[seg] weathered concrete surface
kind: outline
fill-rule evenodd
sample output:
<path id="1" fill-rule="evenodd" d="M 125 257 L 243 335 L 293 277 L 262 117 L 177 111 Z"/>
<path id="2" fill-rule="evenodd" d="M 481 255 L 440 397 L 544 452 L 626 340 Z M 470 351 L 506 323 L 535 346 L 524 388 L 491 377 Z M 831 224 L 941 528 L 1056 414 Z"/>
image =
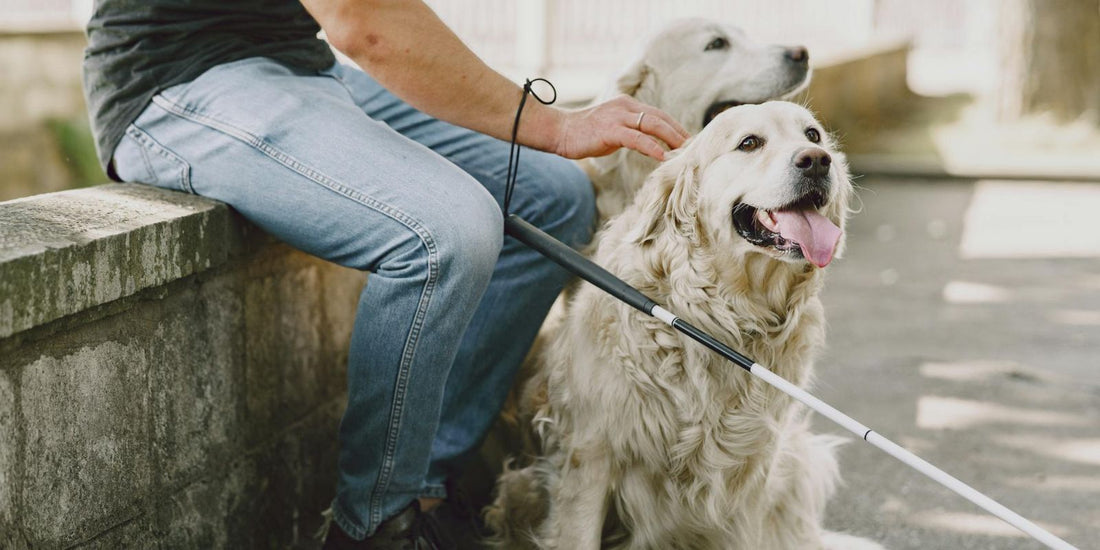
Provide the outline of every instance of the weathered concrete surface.
<path id="1" fill-rule="evenodd" d="M 266 238 L 218 202 L 126 184 L 0 203 L 0 302 L 8 313 L 0 338 L 0 548 L 153 547 L 180 548 L 255 547 L 283 548 L 300 544 L 313 532 L 334 491 L 337 422 L 342 411 L 346 349 L 364 275 L 317 260 Z"/>
<path id="2" fill-rule="evenodd" d="M 15 413 L 16 405 L 13 385 L 9 380 L 6 372 L 0 371 L 0 525 L 9 525 L 14 520 L 13 513 L 15 506 L 17 469 L 16 458 L 16 433 Z M 14 545 L 9 538 L 13 533 L 5 533 L 0 529 L 0 546 L 9 547 Z"/>
<path id="3" fill-rule="evenodd" d="M 116 184 L 87 189 L 42 195 L 5 202 L 0 209 L 0 338 L 175 280 L 221 264 L 244 251 L 243 237 L 249 230 L 223 204 L 182 193 L 169 193 L 152 187 Z"/>
<path id="4" fill-rule="evenodd" d="M 829 328 L 826 353 L 818 363 L 818 396 L 982 492 L 1082 548 L 1095 548 L 1100 536 L 1100 254 L 1090 257 L 963 258 L 959 250 L 966 229 L 976 183 L 964 180 L 898 180 L 871 178 L 860 180 L 861 211 L 850 222 L 845 257 L 829 266 L 824 298 Z M 828 507 L 828 527 L 872 537 L 894 550 L 939 549 L 1025 550 L 1041 546 L 968 502 L 874 448 L 856 439 L 841 450 L 841 472 L 847 483 Z M 1046 209 L 1031 214 L 1053 221 L 1048 225 L 1038 224 L 1041 237 L 1056 246 L 1059 241 L 1059 212 Z M 820 417 L 815 424 L 820 432 L 847 433 Z"/>
<path id="5" fill-rule="evenodd" d="M 74 525 L 94 524 L 103 518 L 117 516 L 137 503 L 151 479 L 152 466 L 148 448 L 149 397 L 144 387 L 148 384 L 150 360 L 141 346 L 126 346 L 109 340 L 86 346 L 60 357 L 43 356 L 21 368 L 21 419 L 25 440 L 22 454 L 23 502 L 49 504 L 24 506 L 19 514 L 23 528 L 46 540 L 65 540 Z"/>

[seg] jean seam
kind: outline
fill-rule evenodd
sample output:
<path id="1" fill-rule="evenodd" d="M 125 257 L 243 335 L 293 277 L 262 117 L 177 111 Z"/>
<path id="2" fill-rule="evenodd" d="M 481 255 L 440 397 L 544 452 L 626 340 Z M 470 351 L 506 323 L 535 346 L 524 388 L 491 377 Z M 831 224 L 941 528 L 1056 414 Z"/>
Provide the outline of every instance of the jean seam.
<path id="1" fill-rule="evenodd" d="M 149 172 L 155 180 L 160 180 L 148 158 L 149 151 L 161 156 L 177 167 L 177 187 L 183 191 L 194 195 L 189 176 L 189 164 L 181 157 L 157 141 L 136 123 L 132 123 L 126 131 L 141 147 L 143 161 Z"/>
<path id="2" fill-rule="evenodd" d="M 215 130 L 245 143 L 295 172 L 324 187 L 400 222 L 416 234 L 429 252 L 428 274 L 403 351 L 394 390 L 394 403 L 390 411 L 389 426 L 381 470 L 371 496 L 369 526 L 377 526 L 385 518 L 381 517 L 381 500 L 389 484 L 394 467 L 396 441 L 400 429 L 409 372 L 431 297 L 434 292 L 439 272 L 437 248 L 434 239 L 426 228 L 412 217 L 398 209 L 367 196 L 314 169 L 275 147 L 260 137 L 226 122 L 213 119 L 188 107 L 179 105 L 159 94 L 153 98 L 153 102 L 175 115 Z M 357 539 L 364 536 L 366 532 L 347 533 Z"/>
<path id="3" fill-rule="evenodd" d="M 143 164 L 146 170 L 146 176 L 153 181 L 148 183 L 157 183 L 159 179 L 156 174 L 148 157 L 148 153 L 141 138 L 140 132 L 136 131 L 136 126 L 131 124 L 126 133 L 136 142 L 137 148 Z"/>
<path id="4" fill-rule="evenodd" d="M 324 74 L 329 77 L 336 81 L 346 92 L 351 100 L 355 103 L 355 95 L 352 90 L 348 85 L 346 81 L 334 70 L 337 67 L 333 66 Z"/>

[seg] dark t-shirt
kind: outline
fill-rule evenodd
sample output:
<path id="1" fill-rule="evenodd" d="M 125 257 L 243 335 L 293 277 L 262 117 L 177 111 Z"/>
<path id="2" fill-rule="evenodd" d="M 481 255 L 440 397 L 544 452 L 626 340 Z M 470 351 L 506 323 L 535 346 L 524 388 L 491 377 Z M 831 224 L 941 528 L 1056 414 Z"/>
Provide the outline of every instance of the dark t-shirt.
<path id="1" fill-rule="evenodd" d="M 88 42 L 83 65 L 85 93 L 100 161 L 105 169 L 127 126 L 135 120 L 156 93 L 170 86 L 191 81 L 213 66 L 250 57 L 264 56 L 292 66 L 318 70 L 331 66 L 336 60 L 327 44 L 316 37 L 320 27 L 297 0 L 96 0 L 94 12 L 87 28 Z"/>

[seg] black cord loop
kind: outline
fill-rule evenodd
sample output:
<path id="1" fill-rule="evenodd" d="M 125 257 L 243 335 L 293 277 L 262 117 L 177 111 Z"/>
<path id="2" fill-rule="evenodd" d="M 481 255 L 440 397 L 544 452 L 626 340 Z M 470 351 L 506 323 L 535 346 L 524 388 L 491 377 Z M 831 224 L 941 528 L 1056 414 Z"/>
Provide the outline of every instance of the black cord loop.
<path id="1" fill-rule="evenodd" d="M 523 91 L 513 124 L 509 155 L 505 194 L 503 206 L 503 216 L 507 218 L 519 168 L 519 155 L 521 147 L 517 143 L 517 138 L 520 119 L 528 95 L 533 96 L 536 100 L 545 105 L 553 104 L 557 98 L 556 89 L 551 82 L 543 78 L 536 78 L 533 80 L 527 79 L 523 87 Z M 532 89 L 532 85 L 540 81 L 546 83 L 554 94 L 549 100 L 545 100 Z"/>

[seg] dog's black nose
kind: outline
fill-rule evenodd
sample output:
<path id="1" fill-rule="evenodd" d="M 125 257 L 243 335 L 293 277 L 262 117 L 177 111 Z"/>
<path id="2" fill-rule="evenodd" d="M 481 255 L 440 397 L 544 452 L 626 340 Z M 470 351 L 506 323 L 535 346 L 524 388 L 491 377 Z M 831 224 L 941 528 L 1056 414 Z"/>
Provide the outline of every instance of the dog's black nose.
<path id="1" fill-rule="evenodd" d="M 796 168 L 800 169 L 803 175 L 812 178 L 821 178 L 828 174 L 831 163 L 831 158 L 829 154 L 822 149 L 814 147 L 806 149 L 796 154 L 794 163 Z"/>
<path id="2" fill-rule="evenodd" d="M 808 63 L 808 50 L 803 46 L 797 46 L 784 49 L 784 55 L 786 59 L 793 62 L 803 64 Z"/>

